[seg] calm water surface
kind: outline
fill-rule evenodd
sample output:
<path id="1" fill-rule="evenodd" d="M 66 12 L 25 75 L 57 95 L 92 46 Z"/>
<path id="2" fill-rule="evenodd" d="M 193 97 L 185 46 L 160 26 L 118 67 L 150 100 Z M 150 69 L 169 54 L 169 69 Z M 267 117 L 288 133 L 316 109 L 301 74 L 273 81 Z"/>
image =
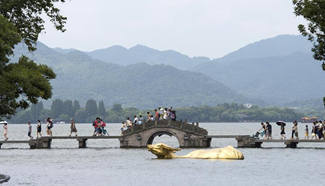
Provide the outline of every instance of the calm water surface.
<path id="1" fill-rule="evenodd" d="M 132 185 L 136 186 L 153 185 L 243 185 L 257 186 L 274 185 L 292 185 L 296 186 L 315 185 L 325 185 L 325 144 L 298 144 L 299 148 L 295 149 L 285 149 L 283 143 L 273 144 L 265 144 L 263 149 L 239 149 L 245 155 L 245 160 L 241 161 L 208 160 L 186 159 L 157 160 L 154 155 L 144 149 L 119 149 L 119 140 L 88 140 L 88 149 L 78 149 L 77 140 L 53 140 L 52 149 L 40 150 L 30 150 L 28 145 L 4 144 L 0 152 L 0 172 L 11 176 L 10 182 L 2 185 L 92 185 Z M 217 134 L 254 134 L 260 127 L 258 123 L 206 123 L 200 125 L 208 130 L 210 135 Z M 11 125 L 9 127 L 9 139 L 27 139 L 27 125 Z M 221 147 L 228 145 L 236 146 L 236 141 L 232 139 L 212 139 L 212 148 Z M 54 125 L 53 135 L 69 135 L 69 125 Z M 163 142 L 172 146 L 179 146 L 175 137 L 163 136 L 156 138 L 154 142 Z M 93 130 L 90 124 L 77 125 L 79 135 L 91 135 Z M 109 135 L 119 135 L 120 124 L 113 124 L 109 126 Z M 274 138 L 279 138 L 279 126 L 273 125 Z M 196 149 L 184 149 L 176 154 L 183 155 Z M 304 126 L 300 125 L 300 138 L 304 133 Z M 286 134 L 290 134 L 291 124 L 286 127 Z M 34 124 L 33 129 L 35 134 L 36 127 Z M 3 132 L 1 127 L 0 132 Z"/>

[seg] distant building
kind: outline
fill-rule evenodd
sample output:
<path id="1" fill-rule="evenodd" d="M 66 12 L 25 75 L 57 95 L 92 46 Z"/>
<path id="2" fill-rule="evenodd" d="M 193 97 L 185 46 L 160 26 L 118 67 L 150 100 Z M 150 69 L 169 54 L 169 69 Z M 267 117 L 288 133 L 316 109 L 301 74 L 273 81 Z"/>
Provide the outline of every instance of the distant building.
<path id="1" fill-rule="evenodd" d="M 247 103 L 245 104 L 243 104 L 243 106 L 249 109 L 250 108 L 254 105 Z"/>

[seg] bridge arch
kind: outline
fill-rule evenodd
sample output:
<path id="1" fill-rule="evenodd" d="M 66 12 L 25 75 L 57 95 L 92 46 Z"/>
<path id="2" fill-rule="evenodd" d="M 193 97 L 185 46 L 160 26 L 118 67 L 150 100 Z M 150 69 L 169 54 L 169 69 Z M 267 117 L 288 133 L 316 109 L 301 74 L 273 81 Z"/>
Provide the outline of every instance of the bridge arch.
<path id="1" fill-rule="evenodd" d="M 209 147 L 211 139 L 207 137 L 207 132 L 205 129 L 201 128 L 197 125 L 192 124 L 188 124 L 187 122 L 167 120 L 161 120 L 157 121 L 152 121 L 146 122 L 141 125 L 136 125 L 129 129 L 123 132 L 120 141 L 120 148 L 142 148 L 147 147 L 148 144 L 152 144 L 156 136 L 167 135 L 176 137 L 180 147 L 189 147 L 187 148 L 194 147 Z"/>
<path id="2" fill-rule="evenodd" d="M 175 133 L 171 131 L 163 130 L 155 132 L 148 138 L 148 139 L 146 143 L 146 145 L 152 144 L 154 140 L 157 136 L 167 135 L 172 137 L 172 136 L 176 138 L 178 143 L 178 146 L 182 146 L 181 145 L 180 137 Z"/>

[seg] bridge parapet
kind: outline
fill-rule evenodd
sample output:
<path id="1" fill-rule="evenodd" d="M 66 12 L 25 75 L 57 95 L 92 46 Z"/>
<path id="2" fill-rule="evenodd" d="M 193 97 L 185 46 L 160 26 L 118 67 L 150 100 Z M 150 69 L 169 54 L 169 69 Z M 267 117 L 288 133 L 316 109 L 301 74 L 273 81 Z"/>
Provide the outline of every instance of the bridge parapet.
<path id="1" fill-rule="evenodd" d="M 198 126 L 194 124 L 190 124 L 185 121 L 186 122 L 182 121 L 164 120 L 160 120 L 156 121 L 152 121 L 146 122 L 140 125 L 135 125 L 131 128 L 124 131 L 123 131 L 122 135 L 124 136 L 131 135 L 137 133 L 153 128 L 171 128 L 181 130 L 188 133 L 199 135 L 208 135 L 208 131 L 206 129 L 199 127 Z"/>

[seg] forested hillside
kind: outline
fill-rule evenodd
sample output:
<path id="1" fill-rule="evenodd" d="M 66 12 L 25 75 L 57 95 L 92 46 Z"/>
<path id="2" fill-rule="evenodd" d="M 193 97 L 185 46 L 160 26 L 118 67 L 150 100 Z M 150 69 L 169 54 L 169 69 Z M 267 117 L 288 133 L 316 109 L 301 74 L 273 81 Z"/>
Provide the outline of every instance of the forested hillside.
<path id="1" fill-rule="evenodd" d="M 39 42 L 38 49 L 33 54 L 27 53 L 23 46 L 16 47 L 16 54 L 22 53 L 27 55 L 39 63 L 46 64 L 53 68 L 57 74 L 57 78 L 52 81 L 53 85 L 53 98 L 68 99 L 78 99 L 83 105 L 88 99 L 103 100 L 106 105 L 110 106 L 117 103 L 127 107 L 148 108 L 154 107 L 160 105 L 170 105 L 179 107 L 197 105 L 215 105 L 219 103 L 234 102 L 242 103 L 249 102 L 255 102 L 255 99 L 249 99 L 237 93 L 221 83 L 200 73 L 180 70 L 171 66 L 163 65 L 150 65 L 142 63 L 124 66 L 108 63 L 93 59 L 84 53 L 79 51 L 72 51 L 65 54 L 52 49 Z"/>
<path id="2" fill-rule="evenodd" d="M 158 64 L 168 64 L 180 69 L 184 69 L 196 72 L 200 72 L 216 80 L 221 82 L 227 86 L 245 96 L 262 100 L 267 104 L 283 104 L 289 102 L 322 98 L 325 88 L 322 84 L 322 79 L 325 79 L 325 75 L 320 68 L 320 64 L 313 60 L 311 51 L 311 43 L 301 36 L 289 35 L 281 35 L 276 37 L 266 39 L 249 44 L 221 58 L 215 59 L 211 59 L 203 57 L 189 57 L 174 51 L 160 51 L 144 46 L 138 45 L 129 49 L 119 46 L 115 46 L 104 49 L 95 50 L 87 54 L 94 58 L 111 63 L 120 64 L 135 64 L 139 63 Z"/>
<path id="3" fill-rule="evenodd" d="M 154 108 L 150 109 L 139 109 L 132 107 L 123 107 L 119 104 L 115 104 L 109 108 L 105 108 L 103 101 L 97 102 L 91 99 L 87 101 L 85 105 L 80 105 L 78 101 L 56 99 L 52 103 L 50 108 L 46 109 L 41 102 L 36 105 L 34 105 L 28 110 L 19 111 L 17 115 L 10 120 L 11 123 L 25 123 L 29 121 L 34 123 L 38 120 L 45 121 L 47 117 L 53 118 L 55 122 L 63 121 L 68 122 L 73 118 L 77 123 L 91 123 L 96 117 L 100 117 L 110 123 L 119 123 L 126 120 L 127 117 L 133 118 L 134 115 L 141 115 L 146 118 L 147 112 L 154 113 Z M 270 107 L 264 108 L 256 106 L 247 107 L 247 106 L 239 104 L 221 104 L 214 106 L 185 107 L 179 108 L 172 108 L 176 111 L 177 119 L 180 120 L 186 120 L 190 122 L 236 122 L 269 121 L 273 122 L 281 120 L 288 121 L 300 120 L 307 113 L 300 112 L 294 109 Z M 312 115 L 316 117 L 320 115 Z"/>

